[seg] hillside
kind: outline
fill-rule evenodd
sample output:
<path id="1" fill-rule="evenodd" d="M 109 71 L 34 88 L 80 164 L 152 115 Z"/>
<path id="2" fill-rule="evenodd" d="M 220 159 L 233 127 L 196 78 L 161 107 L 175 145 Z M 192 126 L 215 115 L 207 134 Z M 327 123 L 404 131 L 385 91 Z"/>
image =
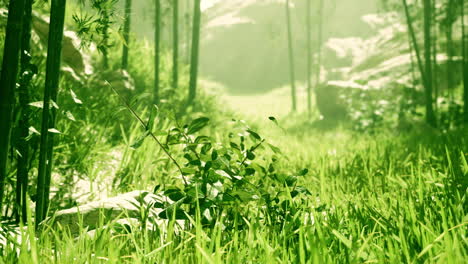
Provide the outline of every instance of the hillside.
<path id="1" fill-rule="evenodd" d="M 220 1 L 205 12 L 205 18 L 204 39 L 202 43 L 202 55 L 201 68 L 203 73 L 210 78 L 227 86 L 230 92 L 253 94 L 270 90 L 284 85 L 288 82 L 287 64 L 287 49 L 284 1 L 269 0 L 265 1 Z M 324 16 L 323 45 L 328 38 L 359 37 L 370 37 L 375 31 L 359 18 L 363 15 L 376 12 L 378 7 L 375 1 L 365 0 L 341 0 L 333 3 L 327 1 L 323 9 Z M 305 57 L 306 52 L 305 31 L 303 24 L 305 20 L 305 1 L 295 1 L 292 11 L 294 30 L 293 34 L 298 80 L 305 80 Z M 323 64 L 327 67 L 336 67 L 340 65 L 340 60 L 330 52 Z M 314 6 L 313 15 L 314 13 L 313 23 L 317 25 L 317 6 Z M 313 37 L 313 48 L 317 46 L 316 28 Z"/>

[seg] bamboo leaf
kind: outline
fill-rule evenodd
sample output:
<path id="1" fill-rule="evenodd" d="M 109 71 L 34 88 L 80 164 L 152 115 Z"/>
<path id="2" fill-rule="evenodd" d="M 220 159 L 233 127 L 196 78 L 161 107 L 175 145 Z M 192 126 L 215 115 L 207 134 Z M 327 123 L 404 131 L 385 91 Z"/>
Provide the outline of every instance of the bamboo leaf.
<path id="1" fill-rule="evenodd" d="M 47 130 L 49 131 L 48 132 L 56 134 L 61 134 L 61 132 L 55 128 L 51 128 Z"/>
<path id="2" fill-rule="evenodd" d="M 82 104 L 84 103 L 80 100 L 72 89 L 70 89 L 70 93 L 74 102 L 77 104 Z"/>

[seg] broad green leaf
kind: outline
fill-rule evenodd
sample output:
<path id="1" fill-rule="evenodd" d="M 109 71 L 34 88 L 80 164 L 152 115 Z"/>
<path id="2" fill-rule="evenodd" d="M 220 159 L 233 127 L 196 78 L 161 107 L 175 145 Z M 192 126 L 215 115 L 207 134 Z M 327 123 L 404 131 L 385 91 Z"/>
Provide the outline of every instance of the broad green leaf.
<path id="1" fill-rule="evenodd" d="M 231 195 L 236 197 L 240 199 L 240 200 L 244 202 L 248 202 L 254 200 L 255 200 L 255 196 L 254 198 L 255 193 L 243 190 L 237 190 L 233 192 L 232 191 Z"/>
<path id="2" fill-rule="evenodd" d="M 190 175 L 196 173 L 197 170 L 193 168 L 183 168 L 181 169 L 183 174 L 186 175 Z"/>
<path id="3" fill-rule="evenodd" d="M 217 159 L 218 157 L 218 151 L 217 153 L 216 149 L 212 151 L 211 158 L 213 161 Z"/>
<path id="4" fill-rule="evenodd" d="M 251 167 L 245 169 L 245 175 L 249 175 L 248 176 L 255 174 L 256 170 L 253 168 L 249 168 Z"/>
<path id="5" fill-rule="evenodd" d="M 207 154 L 212 147 L 211 143 L 208 143 L 204 145 L 203 146 L 201 149 L 201 153 L 203 154 Z"/>
<path id="6" fill-rule="evenodd" d="M 158 192 L 161 188 L 161 184 L 159 184 L 155 186 L 153 190 L 153 193 L 158 193 Z"/>
<path id="7" fill-rule="evenodd" d="M 246 155 L 247 159 L 252 160 L 254 160 L 256 156 L 255 155 L 252 151 L 247 151 L 247 157 Z"/>
<path id="8" fill-rule="evenodd" d="M 292 186 L 296 184 L 297 180 L 297 177 L 292 176 L 288 176 L 286 179 L 286 182 L 288 186 Z"/>
<path id="9" fill-rule="evenodd" d="M 210 142 L 210 138 L 207 136 L 198 136 L 195 140 L 194 142 L 198 144 L 205 143 L 206 143 Z"/>
<path id="10" fill-rule="evenodd" d="M 246 131 L 254 138 L 258 140 L 261 140 L 261 138 L 258 133 L 255 132 L 249 129 Z"/>
<path id="11" fill-rule="evenodd" d="M 239 146 L 235 143 L 234 142 L 230 142 L 231 149 L 232 148 L 239 150 L 240 150 Z"/>
<path id="12" fill-rule="evenodd" d="M 184 192 L 180 189 L 176 187 L 170 187 L 164 191 L 164 195 L 168 196 L 172 201 L 176 202 L 182 199 L 186 196 Z"/>
<path id="13" fill-rule="evenodd" d="M 277 147 L 273 145 L 268 143 L 268 145 L 272 151 L 276 154 L 281 154 L 281 150 Z"/>
<path id="14" fill-rule="evenodd" d="M 173 217 L 177 220 L 187 220 L 187 216 L 184 210 L 180 208 L 176 208 L 174 212 L 174 207 L 170 207 L 160 213 L 159 214 L 158 216 L 163 219 L 172 219 Z"/>
<path id="15" fill-rule="evenodd" d="M 278 122 L 276 118 L 272 116 L 270 116 L 269 119 L 270 120 L 278 126 L 279 126 Z"/>
<path id="16" fill-rule="evenodd" d="M 301 170 L 298 176 L 304 176 L 310 171 L 306 168 L 302 170 Z"/>
<path id="17" fill-rule="evenodd" d="M 212 161 L 209 161 L 205 163 L 204 170 L 207 171 L 212 167 Z"/>
<path id="18" fill-rule="evenodd" d="M 160 202 L 155 202 L 153 205 L 153 207 L 163 209 L 165 208 L 164 204 Z"/>
<path id="19" fill-rule="evenodd" d="M 193 134 L 199 131 L 205 127 L 208 123 L 210 119 L 206 117 L 200 117 L 202 118 L 198 118 L 192 121 L 188 127 L 187 134 Z"/>
<path id="20" fill-rule="evenodd" d="M 195 160 L 193 160 L 189 162 L 190 165 L 197 166 L 201 166 L 201 161 L 197 159 Z"/>

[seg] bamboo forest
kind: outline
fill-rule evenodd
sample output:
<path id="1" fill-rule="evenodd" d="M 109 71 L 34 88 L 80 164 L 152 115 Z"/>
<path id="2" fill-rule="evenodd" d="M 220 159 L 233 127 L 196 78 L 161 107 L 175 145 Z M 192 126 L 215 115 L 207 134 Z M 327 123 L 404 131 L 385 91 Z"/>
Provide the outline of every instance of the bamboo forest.
<path id="1" fill-rule="evenodd" d="M 0 0 L 0 263 L 37 264 L 60 263 L 137 263 L 160 264 L 183 263 L 299 263 L 442 263 L 468 263 L 468 42 L 466 34 L 468 4 L 461 0 Z"/>

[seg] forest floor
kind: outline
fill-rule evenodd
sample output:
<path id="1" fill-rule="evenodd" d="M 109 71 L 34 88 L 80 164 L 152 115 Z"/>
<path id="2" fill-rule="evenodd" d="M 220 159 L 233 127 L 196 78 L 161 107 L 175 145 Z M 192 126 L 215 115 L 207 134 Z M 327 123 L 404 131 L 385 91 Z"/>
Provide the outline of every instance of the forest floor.
<path id="1" fill-rule="evenodd" d="M 99 224 L 93 235 L 88 235 L 88 227 L 82 225 L 79 237 L 57 229 L 47 228 L 37 240 L 23 239 L 17 249 L 21 248 L 19 263 L 464 263 L 468 256 L 468 220 L 467 205 L 468 142 L 466 129 L 443 133 L 416 126 L 410 131 L 399 131 L 393 127 L 367 133 L 353 131 L 345 124 L 332 124 L 319 122 L 317 112 L 313 112 L 311 117 L 307 114 L 291 114 L 287 88 L 282 88 L 263 95 L 243 96 L 225 94 L 221 96 L 225 110 L 213 120 L 214 124 L 203 133 L 220 140 L 221 144 L 232 127 L 226 124 L 233 118 L 242 119 L 270 143 L 281 149 L 282 154 L 275 164 L 277 171 L 296 172 L 308 167 L 309 173 L 298 181 L 310 191 L 310 196 L 293 201 L 298 208 L 289 220 L 283 220 L 280 227 L 269 225 L 267 221 L 252 214 L 242 220 L 245 225 L 237 230 L 223 230 L 223 218 L 216 220 L 214 227 L 205 228 L 195 219 L 190 221 L 193 227 L 182 231 L 170 228 L 164 232 L 154 233 L 141 226 L 128 228 L 114 221 Z M 120 189 L 106 190 L 97 185 L 93 199 L 116 195 L 124 190 L 152 190 L 156 182 L 166 183 L 174 171 L 160 157 L 165 155 L 152 140 L 145 140 L 138 149 L 129 148 L 130 143 L 139 137 L 141 129 L 136 123 L 128 132 L 122 131 L 124 140 L 118 145 L 95 145 L 90 152 L 88 172 L 89 182 L 82 182 L 82 188 L 90 189 L 93 181 L 108 181 L 108 173 L 120 178 Z M 14 249 L 0 258 L 0 263 L 10 263 L 16 253 Z M 258 156 L 266 159 L 272 155 L 261 151 Z M 278 124 L 268 120 L 269 116 L 275 116 Z M 24 235 L 33 236 L 30 227 Z M 298 98 L 305 98 L 302 87 Z M 114 186 L 112 182 L 106 182 L 104 187 Z M 300 102 L 303 113 L 306 102 Z"/>

